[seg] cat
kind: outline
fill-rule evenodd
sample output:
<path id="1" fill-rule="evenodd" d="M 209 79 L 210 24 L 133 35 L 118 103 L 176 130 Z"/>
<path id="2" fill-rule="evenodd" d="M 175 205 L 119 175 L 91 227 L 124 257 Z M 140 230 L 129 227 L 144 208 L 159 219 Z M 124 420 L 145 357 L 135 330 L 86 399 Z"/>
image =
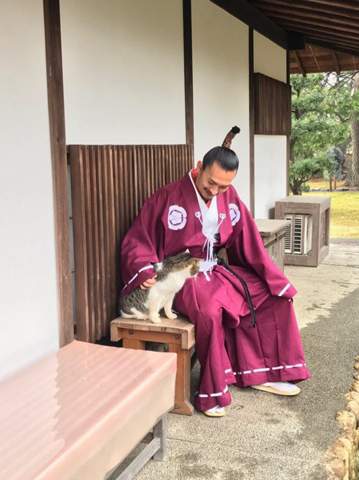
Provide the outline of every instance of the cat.
<path id="1" fill-rule="evenodd" d="M 122 318 L 134 318 L 148 320 L 154 323 L 160 323 L 161 319 L 159 313 L 163 307 L 165 314 L 169 319 L 174 319 L 178 316 L 172 312 L 172 305 L 175 295 L 183 286 L 187 278 L 194 276 L 198 273 L 200 259 L 194 258 L 189 253 L 185 252 L 172 256 L 168 257 L 160 263 L 154 264 L 154 268 L 156 273 L 156 283 L 151 287 L 146 289 L 136 288 L 128 295 L 121 295 L 120 300 L 120 310 Z"/>

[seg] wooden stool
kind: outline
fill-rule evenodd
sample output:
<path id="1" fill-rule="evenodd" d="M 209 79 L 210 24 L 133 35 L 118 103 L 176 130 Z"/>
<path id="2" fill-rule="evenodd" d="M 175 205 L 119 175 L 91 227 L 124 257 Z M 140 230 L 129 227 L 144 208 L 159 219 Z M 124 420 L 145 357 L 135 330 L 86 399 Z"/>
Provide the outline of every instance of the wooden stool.
<path id="1" fill-rule="evenodd" d="M 194 328 L 193 324 L 182 318 L 178 318 L 174 320 L 162 317 L 161 323 L 157 324 L 147 321 L 135 319 L 127 319 L 119 317 L 111 322 L 111 340 L 116 341 L 123 340 L 123 347 L 128 348 L 145 350 L 145 341 L 168 344 L 169 352 L 177 353 L 177 371 L 175 393 L 175 404 L 174 413 L 189 415 L 193 414 L 193 406 L 190 401 L 190 388 L 191 356 L 194 350 L 195 338 Z"/>

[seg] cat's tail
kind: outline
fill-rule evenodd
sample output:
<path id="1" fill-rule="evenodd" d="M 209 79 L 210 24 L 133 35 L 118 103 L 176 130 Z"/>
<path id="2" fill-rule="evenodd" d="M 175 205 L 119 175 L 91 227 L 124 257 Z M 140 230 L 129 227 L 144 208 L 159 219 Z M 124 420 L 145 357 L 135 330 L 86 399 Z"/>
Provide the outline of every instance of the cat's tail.
<path id="1" fill-rule="evenodd" d="M 140 311 L 133 307 L 131 309 L 131 313 L 127 312 L 123 312 L 125 311 L 121 310 L 121 317 L 124 318 L 135 318 L 144 320 L 148 319 L 148 315 L 147 315 L 143 312 Z"/>

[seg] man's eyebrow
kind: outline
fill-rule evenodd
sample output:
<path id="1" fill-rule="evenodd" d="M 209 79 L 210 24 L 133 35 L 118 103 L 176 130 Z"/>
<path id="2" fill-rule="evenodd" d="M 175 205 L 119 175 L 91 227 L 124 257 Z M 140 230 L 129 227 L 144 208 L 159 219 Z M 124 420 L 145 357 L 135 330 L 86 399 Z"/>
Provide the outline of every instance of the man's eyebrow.
<path id="1" fill-rule="evenodd" d="M 220 184 L 218 183 L 210 177 L 209 180 L 209 181 L 213 182 L 216 186 L 223 187 L 227 187 L 231 184 L 230 183 L 226 184 Z"/>

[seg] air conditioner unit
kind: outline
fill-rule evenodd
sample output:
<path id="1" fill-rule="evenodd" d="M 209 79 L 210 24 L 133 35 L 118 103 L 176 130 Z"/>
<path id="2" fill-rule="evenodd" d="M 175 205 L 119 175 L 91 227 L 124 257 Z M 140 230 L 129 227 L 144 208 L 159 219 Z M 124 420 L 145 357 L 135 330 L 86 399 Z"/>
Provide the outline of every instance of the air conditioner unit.
<path id="1" fill-rule="evenodd" d="M 312 215 L 302 214 L 286 214 L 285 219 L 291 222 L 286 228 L 285 243 L 285 253 L 297 255 L 308 255 L 312 249 L 312 236 L 313 224 Z"/>

